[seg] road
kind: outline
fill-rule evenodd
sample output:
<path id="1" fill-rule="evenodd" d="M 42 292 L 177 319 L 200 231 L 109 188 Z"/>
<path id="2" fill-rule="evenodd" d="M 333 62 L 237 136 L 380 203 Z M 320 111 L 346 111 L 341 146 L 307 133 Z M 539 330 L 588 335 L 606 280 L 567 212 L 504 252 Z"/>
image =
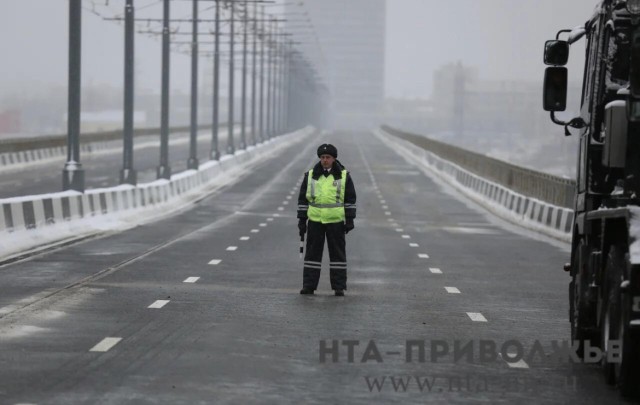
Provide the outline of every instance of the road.
<path id="1" fill-rule="evenodd" d="M 62 174 L 65 158 L 56 160 L 17 168 L 0 170 L 0 198 L 5 198 L 62 191 Z M 81 162 L 85 171 L 85 181 L 87 189 L 117 186 L 119 182 L 120 170 L 122 166 L 122 147 L 91 154 L 81 153 Z M 156 180 L 156 171 L 159 164 L 160 149 L 159 136 L 151 137 L 144 136 L 135 140 L 148 146 L 134 150 L 134 167 L 138 172 L 138 182 L 142 183 Z M 182 133 L 171 134 L 170 140 L 169 159 L 173 174 L 186 170 L 189 151 L 188 134 Z M 211 138 L 210 131 L 202 131 L 198 137 L 198 157 L 201 163 L 208 161 L 211 147 Z M 219 151 L 221 155 L 227 154 L 228 136 L 227 127 L 220 129 L 219 138 Z M 240 134 L 237 127 L 234 134 L 234 144 L 237 149 L 240 143 Z M 246 139 L 250 140 L 249 132 Z"/>
<path id="2" fill-rule="evenodd" d="M 110 234 L 0 268 L 0 402 L 8 404 L 201 404 L 454 403 L 497 403 L 622 404 L 617 392 L 604 383 L 598 365 L 526 361 L 510 364 L 503 358 L 485 362 L 478 358 L 478 345 L 472 359 L 432 358 L 420 362 L 414 349 L 411 362 L 406 357 L 407 341 L 441 344 L 493 342 L 500 348 L 505 341 L 516 340 L 529 352 L 537 340 L 549 352 L 553 342 L 569 338 L 567 291 L 568 276 L 561 270 L 569 249 L 503 226 L 446 187 L 439 185 L 371 135 L 362 133 L 336 133 L 302 146 L 291 146 L 282 154 L 250 170 L 234 184 L 218 191 L 180 214 L 118 234 Z M 296 197 L 302 175 L 315 161 L 315 147 L 326 140 L 338 146 L 339 158 L 351 172 L 359 195 L 356 229 L 347 236 L 349 270 L 346 297 L 335 297 L 329 289 L 328 268 L 323 268 L 319 292 L 313 296 L 299 296 L 302 279 L 302 262 L 298 256 Z M 336 339 L 338 352 L 335 361 L 329 351 Z M 409 382 L 405 390 L 397 384 L 402 379 Z"/>

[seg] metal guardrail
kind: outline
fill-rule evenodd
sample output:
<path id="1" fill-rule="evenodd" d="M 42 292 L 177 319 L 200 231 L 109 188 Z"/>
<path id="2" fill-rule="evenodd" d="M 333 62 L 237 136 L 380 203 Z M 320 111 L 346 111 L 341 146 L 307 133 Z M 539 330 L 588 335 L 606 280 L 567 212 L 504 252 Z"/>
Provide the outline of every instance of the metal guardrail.
<path id="1" fill-rule="evenodd" d="M 34 137 L 19 139 L 0 140 L 0 153 L 8 153 L 67 146 L 67 135 L 45 135 L 47 136 Z M 80 139 L 80 143 L 90 143 L 120 140 L 123 136 L 123 130 L 115 130 L 81 134 Z M 134 131 L 134 137 L 153 135 L 160 133 L 160 128 L 141 128 Z M 190 126 L 170 127 L 170 133 L 174 133 L 189 132 Z M 197 128 L 200 130 L 207 130 L 213 127 L 210 125 L 202 125 Z M 225 123 L 220 126 L 226 126 Z"/>
<path id="2" fill-rule="evenodd" d="M 508 188 L 513 191 L 558 206 L 573 209 L 576 183 L 575 181 L 521 167 L 476 153 L 419 135 L 401 131 L 387 126 L 382 126 L 383 130 L 392 135 L 410 142 L 443 158 L 479 176 Z"/>

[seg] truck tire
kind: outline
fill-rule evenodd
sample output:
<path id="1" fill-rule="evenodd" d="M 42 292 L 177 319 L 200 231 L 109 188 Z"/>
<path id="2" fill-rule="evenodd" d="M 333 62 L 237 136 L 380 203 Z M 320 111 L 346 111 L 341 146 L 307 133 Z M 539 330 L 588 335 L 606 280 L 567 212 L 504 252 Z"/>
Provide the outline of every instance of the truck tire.
<path id="1" fill-rule="evenodd" d="M 602 346 L 603 357 L 601 363 L 605 379 L 608 384 L 613 385 L 617 383 L 617 377 L 619 373 L 619 363 L 615 361 L 608 361 L 610 345 L 610 341 L 616 341 L 620 339 L 621 317 L 621 294 L 620 285 L 623 279 L 623 269 L 622 264 L 624 260 L 624 251 L 617 245 L 612 245 L 609 250 L 604 270 L 604 278 L 602 288 L 602 297 L 600 317 L 600 334 Z"/>
<path id="2" fill-rule="evenodd" d="M 621 361 L 615 365 L 614 369 L 616 382 L 621 393 L 624 397 L 638 399 L 640 398 L 640 388 L 638 384 L 638 377 L 640 374 L 640 335 L 634 334 L 628 326 L 631 319 L 632 304 L 630 294 L 625 294 L 620 291 L 619 299 L 618 326 L 618 331 L 617 335 L 621 342 Z M 616 266 L 621 269 L 621 278 L 624 280 L 630 280 L 629 268 L 629 259 L 628 250 L 617 249 L 612 258 Z M 618 290 L 620 290 L 620 284 L 618 284 Z"/>
<path id="3" fill-rule="evenodd" d="M 636 398 L 640 397 L 640 390 L 637 379 L 640 374 L 640 341 L 638 336 L 632 334 L 629 325 L 631 306 L 630 297 L 621 291 L 621 282 L 629 279 L 628 269 L 629 265 L 627 249 L 619 245 L 615 245 L 610 248 L 605 269 L 607 284 L 606 296 L 608 303 L 603 306 L 603 332 L 608 335 L 603 337 L 603 349 L 608 347 L 604 346 L 608 340 L 617 340 L 621 342 L 621 357 L 616 361 L 608 362 L 606 354 L 603 358 L 603 370 L 608 383 L 617 385 L 624 397 Z"/>

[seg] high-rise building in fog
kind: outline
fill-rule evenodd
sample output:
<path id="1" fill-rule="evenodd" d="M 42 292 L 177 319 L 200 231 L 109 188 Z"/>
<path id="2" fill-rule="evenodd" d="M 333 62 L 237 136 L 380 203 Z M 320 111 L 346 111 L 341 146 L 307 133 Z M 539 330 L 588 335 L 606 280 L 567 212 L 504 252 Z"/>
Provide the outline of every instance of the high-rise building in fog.
<path id="1" fill-rule="evenodd" d="M 384 93 L 385 38 L 386 30 L 386 0 L 304 0 L 303 6 L 293 5 L 287 6 L 287 13 L 306 11 L 316 32 L 319 45 L 315 43 L 315 38 L 305 35 L 303 50 L 309 59 L 314 61 L 317 69 L 326 80 L 331 94 L 330 125 L 335 128 L 346 129 L 367 128 L 380 123 L 382 116 Z M 292 32 L 300 31 L 301 22 L 292 22 L 288 30 Z M 297 19 L 292 15 L 291 20 Z"/>

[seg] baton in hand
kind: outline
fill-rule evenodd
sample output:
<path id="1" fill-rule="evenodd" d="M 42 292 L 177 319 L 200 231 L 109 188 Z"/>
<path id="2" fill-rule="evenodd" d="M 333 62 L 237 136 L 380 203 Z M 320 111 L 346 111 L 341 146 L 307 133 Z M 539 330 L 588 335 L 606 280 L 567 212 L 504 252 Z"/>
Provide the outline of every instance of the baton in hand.
<path id="1" fill-rule="evenodd" d="M 300 258 L 303 258 L 304 246 L 304 234 L 301 234 L 300 237 L 300 248 L 299 252 L 300 254 Z"/>

